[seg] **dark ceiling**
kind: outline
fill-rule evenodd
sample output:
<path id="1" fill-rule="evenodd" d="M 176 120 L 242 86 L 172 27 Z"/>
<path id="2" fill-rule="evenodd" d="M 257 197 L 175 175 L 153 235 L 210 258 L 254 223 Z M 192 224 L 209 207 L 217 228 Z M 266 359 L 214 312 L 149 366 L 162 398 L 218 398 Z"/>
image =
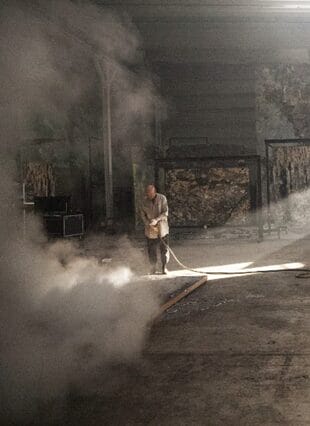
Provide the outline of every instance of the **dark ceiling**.
<path id="1" fill-rule="evenodd" d="M 249 19 L 277 19 L 281 18 L 288 19 L 292 19 L 310 17 L 310 1 L 306 0 L 293 1 L 291 0 L 284 0 L 280 1 L 274 0 L 265 1 L 259 0 L 139 0 L 124 0 L 120 1 L 102 0 L 96 0 L 96 3 L 107 6 L 124 10 L 132 16 L 137 21 L 154 21 L 159 20 L 163 21 L 196 19 L 219 20 L 238 20 L 246 18 Z"/>
<path id="2" fill-rule="evenodd" d="M 121 1 L 97 0 L 96 3 L 114 8 L 120 13 L 128 14 L 137 26 L 141 34 L 144 48 L 150 61 L 154 63 L 200 63 L 208 62 L 219 63 L 251 63 L 257 59 L 267 62 L 276 55 L 280 61 L 285 60 L 294 61 L 308 61 L 308 50 L 310 50 L 310 1 L 296 1 L 226 0 L 142 0 L 125 0 Z"/>

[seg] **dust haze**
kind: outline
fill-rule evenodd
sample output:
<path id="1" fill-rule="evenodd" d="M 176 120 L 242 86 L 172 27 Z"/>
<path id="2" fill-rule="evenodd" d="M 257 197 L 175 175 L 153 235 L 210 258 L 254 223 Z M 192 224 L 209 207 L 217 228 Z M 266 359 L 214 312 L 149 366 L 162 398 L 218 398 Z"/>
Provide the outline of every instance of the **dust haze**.
<path id="1" fill-rule="evenodd" d="M 23 239 L 21 212 L 21 191 L 16 160 L 19 150 L 33 134 L 29 134 L 28 125 L 34 115 L 45 114 L 65 129 L 69 110 L 87 94 L 100 79 L 97 74 L 95 61 L 107 61 L 119 70 L 118 78 L 126 100 L 115 104 L 120 106 L 119 116 L 124 117 L 122 132 L 129 128 L 142 113 L 149 114 L 154 88 L 146 75 L 140 88 L 126 76 L 126 65 L 135 62 L 139 53 L 139 36 L 127 18 L 120 19 L 110 12 L 86 2 L 56 1 L 13 1 L 0 2 L 0 46 L 1 50 L 0 123 L 0 228 L 1 232 L 0 253 L 0 363 L 1 417 L 3 421 L 31 419 L 42 402 L 63 398 L 71 387 L 82 388 L 86 392 L 101 365 L 133 360 L 142 349 L 149 322 L 157 308 L 157 299 L 147 287 L 141 285 L 127 266 L 112 267 L 99 262 L 97 258 L 81 256 L 73 244 L 66 242 L 48 243 L 43 235 L 40 224 L 34 220 L 31 226 L 31 238 Z M 139 284 L 139 292 L 135 291 Z"/>

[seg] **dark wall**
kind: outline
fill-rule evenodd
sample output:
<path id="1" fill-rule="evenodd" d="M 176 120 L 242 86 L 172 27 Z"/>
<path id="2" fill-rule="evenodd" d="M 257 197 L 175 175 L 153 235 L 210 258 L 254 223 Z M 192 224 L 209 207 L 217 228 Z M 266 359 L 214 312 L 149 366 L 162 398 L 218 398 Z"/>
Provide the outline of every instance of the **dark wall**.
<path id="1" fill-rule="evenodd" d="M 251 65 L 207 64 L 176 64 L 174 65 L 162 65 L 159 69 L 161 81 L 161 92 L 167 103 L 167 120 L 163 123 L 162 130 L 163 143 L 168 147 L 170 138 L 184 138 L 193 139 L 206 136 L 209 145 L 235 145 L 247 147 L 249 151 L 255 152 L 255 76 L 254 69 Z M 186 145 L 186 139 L 179 142 Z"/>
<path id="2" fill-rule="evenodd" d="M 265 139 L 310 138 L 310 65 L 306 63 L 300 64 L 287 63 L 285 64 L 268 64 L 257 67 L 256 74 L 256 117 L 257 135 L 259 147 L 263 152 Z"/>

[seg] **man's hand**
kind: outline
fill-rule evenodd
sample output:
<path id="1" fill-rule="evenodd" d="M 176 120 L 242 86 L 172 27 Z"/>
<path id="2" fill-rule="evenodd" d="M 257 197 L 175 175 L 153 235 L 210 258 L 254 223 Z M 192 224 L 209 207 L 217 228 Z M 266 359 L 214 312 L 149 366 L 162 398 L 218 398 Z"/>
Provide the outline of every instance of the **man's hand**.
<path id="1" fill-rule="evenodd" d="M 150 222 L 151 227 L 152 226 L 156 226 L 158 222 L 156 219 L 152 219 Z"/>

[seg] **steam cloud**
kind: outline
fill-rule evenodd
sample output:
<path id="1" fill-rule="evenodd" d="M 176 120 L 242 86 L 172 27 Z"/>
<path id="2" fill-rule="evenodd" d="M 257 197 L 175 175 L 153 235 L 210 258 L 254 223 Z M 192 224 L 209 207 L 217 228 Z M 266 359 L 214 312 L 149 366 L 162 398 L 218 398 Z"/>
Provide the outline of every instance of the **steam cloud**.
<path id="1" fill-rule="evenodd" d="M 139 286 L 128 267 L 109 268 L 99 264 L 95 258 L 81 257 L 70 243 L 58 243 L 51 245 L 45 242 L 38 223 L 32 223 L 32 241 L 23 240 L 19 202 L 20 190 L 15 158 L 26 134 L 27 124 L 35 112 L 47 113 L 57 120 L 65 121 L 69 109 L 91 89 L 96 75 L 94 60 L 102 55 L 121 66 L 135 60 L 140 40 L 128 21 L 125 25 L 110 13 L 87 3 L 76 4 L 70 1 L 10 1 L 1 1 L 0 44 L 1 48 L 0 125 L 0 229 L 1 233 L 0 252 L 0 381 L 1 403 L 0 416 L 2 421 L 14 419 L 18 421 L 32 415 L 40 402 L 63 396 L 71 386 L 86 386 L 102 364 L 128 359 L 140 352 L 148 323 L 155 311 L 157 303 L 150 291 L 140 286 L 138 292 L 133 291 Z M 147 110 L 144 99 L 147 84 L 143 84 L 143 90 L 134 89 L 135 105 L 131 104 L 127 95 L 130 114 Z M 119 77 L 128 94 L 132 86 L 124 71 Z"/>

